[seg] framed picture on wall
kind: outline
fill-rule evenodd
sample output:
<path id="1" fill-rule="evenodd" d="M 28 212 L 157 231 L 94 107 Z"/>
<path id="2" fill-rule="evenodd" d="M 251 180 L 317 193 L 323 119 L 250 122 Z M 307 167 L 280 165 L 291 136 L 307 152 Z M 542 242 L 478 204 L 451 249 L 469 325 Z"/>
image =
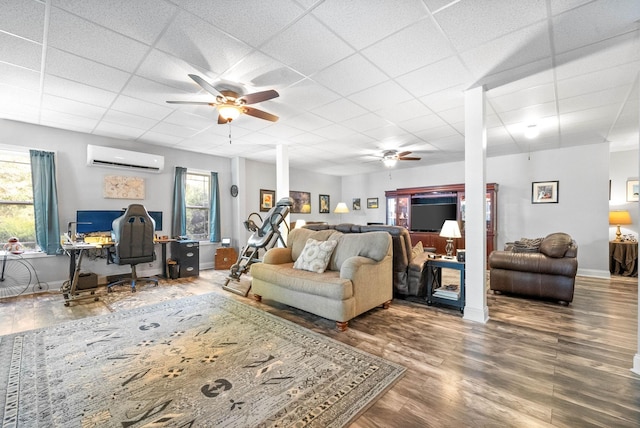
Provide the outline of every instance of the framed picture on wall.
<path id="1" fill-rule="evenodd" d="M 320 194 L 319 197 L 319 213 L 330 213 L 330 196 L 328 195 L 324 195 Z"/>
<path id="2" fill-rule="evenodd" d="M 627 183 L 626 199 L 628 202 L 632 202 L 639 201 L 639 190 L 640 192 L 639 184 L 639 180 L 628 180 Z"/>
<path id="3" fill-rule="evenodd" d="M 532 192 L 531 196 L 533 204 L 558 203 L 558 197 L 559 181 L 547 181 L 543 182 L 532 182 Z"/>
<path id="4" fill-rule="evenodd" d="M 377 209 L 378 207 L 378 198 L 367 198 L 367 208 L 370 209 Z"/>
<path id="5" fill-rule="evenodd" d="M 293 205 L 290 212 L 293 213 L 304 213 L 308 214 L 311 213 L 311 205 L 310 192 L 294 191 L 290 191 L 290 196 L 293 200 Z"/>
<path id="6" fill-rule="evenodd" d="M 274 205 L 275 191 L 271 190 L 260 189 L 260 211 L 265 212 L 269 211 Z"/>
<path id="7" fill-rule="evenodd" d="M 360 198 L 354 198 L 353 201 L 352 209 L 355 211 L 356 210 L 360 210 L 361 208 L 361 202 Z"/>

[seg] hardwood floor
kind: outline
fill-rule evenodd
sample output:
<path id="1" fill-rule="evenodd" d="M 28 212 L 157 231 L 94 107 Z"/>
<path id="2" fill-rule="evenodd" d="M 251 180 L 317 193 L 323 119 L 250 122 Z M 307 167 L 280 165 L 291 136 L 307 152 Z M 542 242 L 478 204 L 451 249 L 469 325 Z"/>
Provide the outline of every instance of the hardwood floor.
<path id="1" fill-rule="evenodd" d="M 458 311 L 395 299 L 389 309 L 375 309 L 351 321 L 346 332 L 336 332 L 334 322 L 270 301 L 258 302 L 221 290 L 225 271 L 203 271 L 199 279 L 164 282 L 158 287 L 143 287 L 134 295 L 125 289 L 108 295 L 102 292 L 100 302 L 87 301 L 64 308 L 60 294 L 54 293 L 0 300 L 0 334 L 6 334 L 88 316 L 98 315 L 183 296 L 213 292 L 222 293 L 343 342 L 401 364 L 408 369 L 406 375 L 352 424 L 352 428 L 383 427 L 640 427 L 640 377 L 630 371 L 637 344 L 637 279 L 615 277 L 612 281 L 578 277 L 574 302 L 568 307 L 548 302 L 488 294 L 490 321 L 485 324 L 464 321 Z"/>

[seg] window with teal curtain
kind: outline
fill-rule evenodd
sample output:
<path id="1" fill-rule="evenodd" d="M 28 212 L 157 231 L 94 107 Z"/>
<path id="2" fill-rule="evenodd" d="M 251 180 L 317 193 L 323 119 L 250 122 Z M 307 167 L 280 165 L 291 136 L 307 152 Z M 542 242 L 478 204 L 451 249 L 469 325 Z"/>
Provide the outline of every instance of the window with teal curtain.
<path id="1" fill-rule="evenodd" d="M 50 255 L 58 253 L 61 249 L 59 236 L 60 236 L 58 208 L 55 161 L 55 153 L 35 150 L 30 150 L 32 177 L 34 200 L 34 212 L 36 235 L 36 241 L 41 250 Z"/>
<path id="2" fill-rule="evenodd" d="M 210 242 L 221 242 L 220 231 L 220 208 L 219 193 L 218 174 L 215 172 L 211 172 L 210 194 L 210 216 L 209 220 L 210 228 Z"/>
<path id="3" fill-rule="evenodd" d="M 172 218 L 172 237 L 185 236 L 186 234 L 186 201 L 185 197 L 186 185 L 186 179 L 187 169 L 183 167 L 176 167 L 175 171 Z"/>

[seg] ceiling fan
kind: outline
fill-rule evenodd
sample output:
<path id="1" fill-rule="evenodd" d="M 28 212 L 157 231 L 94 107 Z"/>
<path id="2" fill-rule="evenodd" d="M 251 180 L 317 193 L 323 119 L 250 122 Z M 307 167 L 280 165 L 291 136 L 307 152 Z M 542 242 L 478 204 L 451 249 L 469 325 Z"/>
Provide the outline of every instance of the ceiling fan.
<path id="1" fill-rule="evenodd" d="M 218 124 L 228 123 L 238 118 L 240 114 L 244 114 L 273 122 L 277 121 L 280 117 L 247 105 L 253 104 L 279 97 L 278 91 L 270 90 L 243 95 L 229 89 L 221 89 L 219 90 L 199 76 L 192 74 L 187 75 L 207 92 L 215 96 L 215 101 L 208 102 L 190 101 L 166 101 L 167 103 L 174 104 L 207 105 L 218 108 Z"/>
<path id="2" fill-rule="evenodd" d="M 409 151 L 399 152 L 396 150 L 388 150 L 383 153 L 382 160 L 386 167 L 394 167 L 397 161 L 412 160 L 421 160 L 421 157 L 414 157 L 408 156 L 413 152 Z"/>

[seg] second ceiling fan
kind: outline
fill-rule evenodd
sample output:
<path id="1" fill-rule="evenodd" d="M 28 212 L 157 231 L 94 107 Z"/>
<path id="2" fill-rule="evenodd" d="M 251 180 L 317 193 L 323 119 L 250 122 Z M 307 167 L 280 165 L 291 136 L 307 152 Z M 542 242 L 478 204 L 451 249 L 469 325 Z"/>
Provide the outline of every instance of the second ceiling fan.
<path id="1" fill-rule="evenodd" d="M 218 108 L 218 123 L 222 124 L 231 122 L 243 114 L 274 122 L 280 119 L 276 115 L 248 106 L 250 104 L 254 104 L 272 99 L 279 96 L 278 92 L 274 90 L 269 90 L 243 95 L 228 89 L 218 89 L 197 75 L 189 74 L 188 76 L 206 91 L 216 97 L 215 101 L 208 102 L 192 101 L 165 101 L 172 104 L 207 105 Z"/>
<path id="2" fill-rule="evenodd" d="M 413 152 L 409 151 L 399 152 L 396 150 L 388 150 L 383 153 L 382 160 L 385 166 L 390 167 L 394 166 L 398 160 L 403 160 L 401 161 L 410 160 L 421 160 L 421 157 L 414 157 L 408 156 Z"/>

